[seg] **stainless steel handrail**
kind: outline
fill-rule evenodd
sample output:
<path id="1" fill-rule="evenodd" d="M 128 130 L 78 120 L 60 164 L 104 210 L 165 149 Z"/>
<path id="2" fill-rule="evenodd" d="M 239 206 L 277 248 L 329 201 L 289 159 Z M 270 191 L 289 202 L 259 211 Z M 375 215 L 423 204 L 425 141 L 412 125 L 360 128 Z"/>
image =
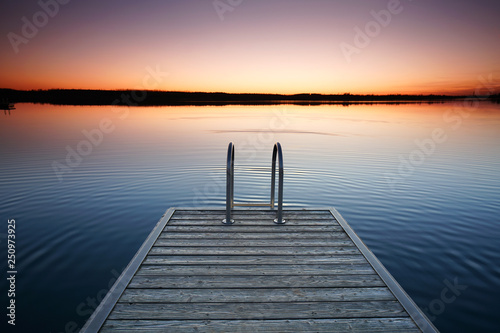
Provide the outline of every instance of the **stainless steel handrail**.
<path id="1" fill-rule="evenodd" d="M 285 223 L 282 212 L 283 200 L 283 192 L 284 170 L 282 150 L 281 146 L 278 141 L 274 146 L 273 150 L 272 165 L 272 170 L 271 193 L 271 208 L 274 209 L 274 202 L 275 182 L 276 158 L 278 155 L 279 169 L 278 197 L 278 203 L 277 218 L 273 221 L 277 224 L 281 224 Z"/>
<path id="2" fill-rule="evenodd" d="M 276 159 L 278 159 L 279 168 L 278 189 L 278 203 L 277 216 L 273 223 L 279 224 L 283 224 L 286 222 L 283 218 L 283 192 L 284 168 L 282 150 L 280 143 L 278 142 L 274 145 L 272 159 L 272 167 L 271 186 L 270 203 L 234 203 L 234 145 L 231 141 L 228 146 L 226 172 L 226 218 L 221 222 L 224 224 L 233 224 L 234 220 L 231 217 L 232 209 L 236 206 L 244 206 L 248 207 L 259 206 L 268 206 L 272 209 L 274 209 L 275 199 L 275 183 Z"/>
<path id="3" fill-rule="evenodd" d="M 228 148 L 227 155 L 226 178 L 226 218 L 222 222 L 225 224 L 232 224 L 235 222 L 231 218 L 231 211 L 234 206 L 234 146 L 232 142 L 230 142 Z"/>

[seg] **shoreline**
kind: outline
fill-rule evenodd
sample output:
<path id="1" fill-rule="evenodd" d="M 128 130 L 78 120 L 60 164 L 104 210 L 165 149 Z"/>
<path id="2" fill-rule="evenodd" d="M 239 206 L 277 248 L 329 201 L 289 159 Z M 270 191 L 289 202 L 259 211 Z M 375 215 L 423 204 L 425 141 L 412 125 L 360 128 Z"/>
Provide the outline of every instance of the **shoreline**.
<path id="1" fill-rule="evenodd" d="M 470 96 L 428 95 L 402 95 L 398 94 L 384 95 L 363 95 L 341 94 L 332 95 L 314 94 L 296 94 L 292 95 L 272 94 L 239 94 L 195 92 L 142 91 L 130 90 L 94 90 L 72 89 L 34 90 L 29 91 L 9 89 L 0 89 L 0 99 L 13 103 L 29 103 L 63 105 L 107 105 L 142 106 L 214 106 L 237 105 L 302 105 L 306 106 L 321 105 L 339 105 L 374 104 L 417 104 L 422 103 L 431 104 L 471 98 Z M 500 95 L 485 96 L 490 100 L 498 102 Z"/>

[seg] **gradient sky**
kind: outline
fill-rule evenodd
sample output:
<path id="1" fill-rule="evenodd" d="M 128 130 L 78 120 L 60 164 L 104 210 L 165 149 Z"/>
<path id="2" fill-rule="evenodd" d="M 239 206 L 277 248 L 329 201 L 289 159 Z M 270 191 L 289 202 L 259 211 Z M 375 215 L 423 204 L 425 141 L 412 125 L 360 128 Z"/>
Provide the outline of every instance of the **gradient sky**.
<path id="1" fill-rule="evenodd" d="M 492 87 L 500 89 L 500 0 L 463 1 L 451 0 L 400 0 L 400 13 L 392 14 L 388 24 L 373 32 L 368 45 L 363 45 L 347 59 L 340 45 L 355 47 L 356 26 L 365 31 L 366 24 L 375 20 L 370 11 L 387 10 L 388 4 L 395 0 L 219 0 L 227 4 L 236 4 L 219 17 L 212 0 L 73 0 L 59 7 L 58 13 L 49 18 L 35 35 L 18 45 L 16 54 L 9 38 L 9 32 L 23 37 L 23 16 L 33 23 L 33 16 L 43 21 L 39 1 L 9 0 L 0 4 L 0 87 L 22 89 L 74 88 L 95 89 L 142 89 L 148 66 L 169 73 L 156 88 L 160 90 L 277 93 L 423 93 L 469 94 L 481 83 L 478 77 L 491 75 Z M 40 0 L 49 3 L 57 0 Z"/>

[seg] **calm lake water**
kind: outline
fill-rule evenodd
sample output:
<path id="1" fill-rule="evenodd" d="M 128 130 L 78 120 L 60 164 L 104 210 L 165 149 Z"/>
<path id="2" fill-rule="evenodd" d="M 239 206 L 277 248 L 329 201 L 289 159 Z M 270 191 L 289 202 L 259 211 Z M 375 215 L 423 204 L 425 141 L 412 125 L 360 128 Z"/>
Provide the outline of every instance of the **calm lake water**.
<path id="1" fill-rule="evenodd" d="M 442 332 L 499 332 L 498 303 L 500 292 L 500 105 L 483 102 L 476 104 L 458 102 L 441 104 L 290 106 L 164 107 L 130 108 L 18 104 L 11 114 L 0 113 L 1 246 L 4 259 L 0 261 L 3 313 L 7 305 L 7 219 L 16 220 L 17 277 L 16 286 L 16 328 L 11 332 L 73 332 L 82 326 L 122 270 L 126 266 L 166 209 L 172 206 L 225 206 L 225 164 L 227 145 L 231 140 L 236 146 L 235 199 L 249 201 L 261 201 L 268 196 L 271 153 L 274 142 L 282 142 L 285 163 L 285 207 L 335 206 L 402 286 Z M 6 315 L 2 314 L 2 327 L 6 327 Z"/>

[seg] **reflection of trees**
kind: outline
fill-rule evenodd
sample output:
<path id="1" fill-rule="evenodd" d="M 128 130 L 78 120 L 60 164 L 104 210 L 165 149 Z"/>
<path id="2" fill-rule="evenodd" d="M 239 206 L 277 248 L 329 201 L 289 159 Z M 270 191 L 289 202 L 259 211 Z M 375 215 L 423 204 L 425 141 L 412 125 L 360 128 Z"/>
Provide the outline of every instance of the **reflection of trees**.
<path id="1" fill-rule="evenodd" d="M 500 105 L 500 94 L 494 94 L 496 95 L 491 95 L 490 98 L 491 101 L 495 103 L 499 103 Z"/>
<path id="2" fill-rule="evenodd" d="M 0 102 L 0 110 L 4 110 L 4 114 L 6 115 L 10 115 L 10 111 L 15 109 L 14 104 L 9 102 L 7 98 L 2 98 Z"/>

